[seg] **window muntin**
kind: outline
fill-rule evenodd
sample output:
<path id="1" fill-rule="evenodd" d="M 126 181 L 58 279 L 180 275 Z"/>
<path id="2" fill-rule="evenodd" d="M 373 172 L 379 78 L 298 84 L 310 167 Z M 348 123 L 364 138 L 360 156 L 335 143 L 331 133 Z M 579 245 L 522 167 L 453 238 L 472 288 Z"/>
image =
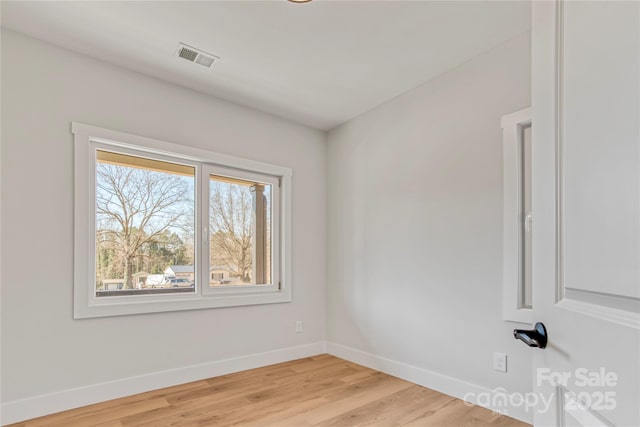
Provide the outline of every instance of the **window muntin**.
<path id="1" fill-rule="evenodd" d="M 284 167 L 236 157 L 73 122 L 74 146 L 74 318 L 98 317 L 144 313 L 286 302 L 291 301 L 291 169 Z M 96 170 L 100 170 L 100 163 L 158 172 L 166 176 L 181 175 L 194 179 L 193 200 L 194 242 L 193 273 L 173 272 L 169 267 L 189 267 L 185 265 L 171 265 L 161 274 L 140 275 L 132 281 L 135 288 L 125 290 L 124 277 L 112 279 L 102 277 L 102 294 L 97 294 L 96 281 L 98 277 L 97 248 L 97 229 L 100 221 L 96 214 Z M 266 275 L 272 283 L 209 287 L 209 281 L 217 278 L 228 279 L 228 272 L 210 270 L 208 237 L 209 183 L 210 175 L 248 181 L 269 186 L 270 196 L 267 209 L 270 213 L 269 246 L 270 270 L 266 270 Z"/>
<path id="2" fill-rule="evenodd" d="M 99 149 L 96 152 L 95 175 L 95 214 L 96 268 L 95 293 L 97 297 L 195 292 L 194 260 L 195 256 L 195 184 L 196 167 Z M 171 281 L 176 275 L 166 273 L 170 266 L 190 266 L 189 285 L 181 286 Z"/>

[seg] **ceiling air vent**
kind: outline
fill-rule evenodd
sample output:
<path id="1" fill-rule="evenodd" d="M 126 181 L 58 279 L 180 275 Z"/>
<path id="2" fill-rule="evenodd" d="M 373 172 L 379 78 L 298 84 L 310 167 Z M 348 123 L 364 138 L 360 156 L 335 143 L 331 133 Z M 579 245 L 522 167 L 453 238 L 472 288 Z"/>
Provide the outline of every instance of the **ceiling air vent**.
<path id="1" fill-rule="evenodd" d="M 209 68 L 214 62 L 216 60 L 221 59 L 214 55 L 209 54 L 200 50 L 184 44 L 179 42 L 176 52 L 176 56 Z"/>

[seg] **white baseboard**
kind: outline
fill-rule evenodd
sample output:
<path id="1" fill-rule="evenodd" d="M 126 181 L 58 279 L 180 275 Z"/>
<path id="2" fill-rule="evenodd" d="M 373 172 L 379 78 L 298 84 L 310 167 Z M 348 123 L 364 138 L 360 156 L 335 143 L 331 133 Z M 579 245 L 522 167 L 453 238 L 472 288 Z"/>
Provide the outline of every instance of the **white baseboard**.
<path id="1" fill-rule="evenodd" d="M 62 411 L 157 389 L 260 367 L 316 355 L 326 353 L 326 343 L 323 341 L 304 345 L 248 355 L 163 371 L 65 390 L 2 403 L 2 425 L 9 424 Z"/>
<path id="2" fill-rule="evenodd" d="M 505 408 L 492 407 L 492 402 L 496 402 L 495 396 L 499 394 L 504 395 L 505 391 L 501 389 L 494 390 L 419 367 L 396 361 L 335 343 L 327 342 L 327 352 L 332 355 L 411 382 L 492 410 Z M 506 415 L 527 423 L 533 423 L 533 416 L 531 411 L 527 412 L 524 407 L 509 404 L 510 400 L 506 394 L 502 400 L 507 402 Z"/>

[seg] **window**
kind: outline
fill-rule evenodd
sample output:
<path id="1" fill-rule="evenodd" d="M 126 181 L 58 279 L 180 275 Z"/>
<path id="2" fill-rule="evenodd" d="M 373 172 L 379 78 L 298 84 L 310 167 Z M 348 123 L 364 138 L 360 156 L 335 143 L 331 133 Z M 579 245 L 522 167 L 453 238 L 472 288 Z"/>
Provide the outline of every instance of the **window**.
<path id="1" fill-rule="evenodd" d="M 272 221 L 274 205 L 278 207 L 278 193 L 273 190 L 279 186 L 278 178 L 216 166 L 207 166 L 205 170 L 208 181 L 208 199 L 204 202 L 208 204 L 208 242 L 209 256 L 208 261 L 212 279 L 206 285 L 205 293 L 212 294 L 217 292 L 224 293 L 244 288 L 261 289 L 275 289 L 277 282 L 272 269 L 272 245 L 278 253 L 278 245 L 272 238 L 272 234 L 278 235 L 278 221 Z"/>
<path id="2" fill-rule="evenodd" d="M 289 251 L 290 221 L 290 169 L 80 124 L 74 122 L 75 178 L 75 252 L 74 314 L 76 318 L 94 317 L 227 306 L 285 302 L 291 299 Z"/>
<path id="3" fill-rule="evenodd" d="M 195 285 L 186 287 L 172 286 L 171 277 L 164 272 L 173 264 L 189 266 L 193 274 L 195 233 L 195 166 L 166 162 L 147 154 L 142 157 L 97 148 L 95 162 L 95 258 L 96 264 L 95 295 L 99 297 L 170 293 L 181 292 L 195 292 Z M 110 283 L 119 283 L 115 289 Z"/>
<path id="4" fill-rule="evenodd" d="M 532 138 L 531 109 L 529 108 L 502 117 L 503 139 L 503 299 L 503 320 L 531 323 L 532 297 L 532 264 L 531 251 L 532 213 L 531 192 L 532 152 Z"/>

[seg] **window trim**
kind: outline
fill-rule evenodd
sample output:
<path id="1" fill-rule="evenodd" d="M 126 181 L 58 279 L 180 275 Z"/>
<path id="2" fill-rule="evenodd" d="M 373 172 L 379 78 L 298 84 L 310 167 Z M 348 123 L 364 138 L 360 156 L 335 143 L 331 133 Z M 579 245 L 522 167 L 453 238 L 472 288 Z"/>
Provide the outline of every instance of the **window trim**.
<path id="1" fill-rule="evenodd" d="M 532 308 L 521 307 L 522 277 L 522 245 L 520 232 L 522 224 L 520 216 L 522 199 L 521 176 L 522 171 L 520 147 L 522 146 L 523 129 L 532 125 L 531 108 L 526 108 L 502 117 L 501 123 L 503 135 L 503 275 L 502 298 L 502 320 L 531 324 L 533 320 Z"/>
<path id="2" fill-rule="evenodd" d="M 289 302 L 292 297 L 291 248 L 291 221 L 292 169 L 285 167 L 223 154 L 160 140 L 107 129 L 72 121 L 71 128 L 74 138 L 74 319 L 161 312 Z M 208 278 L 208 258 L 204 265 L 202 245 L 208 245 L 208 239 L 203 238 L 201 229 L 196 225 L 196 248 L 200 249 L 201 256 L 194 260 L 196 277 L 199 281 L 195 294 L 143 295 L 101 298 L 96 302 L 95 290 L 95 149 L 98 144 L 105 149 L 128 150 L 156 157 L 168 156 L 170 161 L 181 161 L 187 164 L 196 164 L 196 193 L 202 179 L 203 164 L 214 165 L 248 172 L 273 176 L 279 181 L 279 193 L 280 227 L 277 238 L 273 233 L 272 240 L 279 240 L 279 286 L 277 290 L 225 293 L 204 293 L 205 283 L 203 279 Z M 196 194 L 196 224 L 201 223 L 197 217 L 202 214 L 202 194 Z"/>

